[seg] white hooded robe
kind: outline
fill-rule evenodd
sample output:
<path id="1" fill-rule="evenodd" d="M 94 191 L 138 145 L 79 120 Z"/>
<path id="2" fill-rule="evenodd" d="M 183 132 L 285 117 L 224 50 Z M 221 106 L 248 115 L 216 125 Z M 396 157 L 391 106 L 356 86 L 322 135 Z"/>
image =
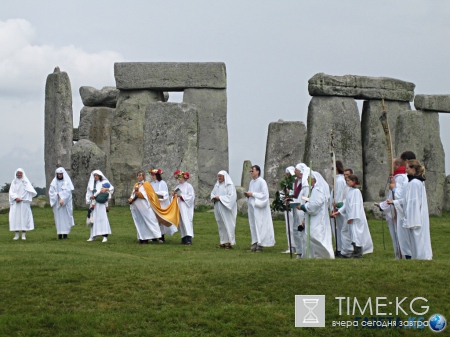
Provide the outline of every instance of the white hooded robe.
<path id="1" fill-rule="evenodd" d="M 32 198 L 37 195 L 37 193 L 27 177 L 23 169 L 19 168 L 15 172 L 14 178 L 10 186 L 9 195 L 10 210 L 9 213 L 9 221 L 10 231 L 29 231 L 34 229 L 34 222 L 31 207 Z M 20 179 L 16 177 L 18 171 L 22 172 L 22 178 Z M 15 201 L 18 197 L 22 200 L 19 202 Z"/>
<path id="2" fill-rule="evenodd" d="M 52 181 L 49 188 L 49 197 L 50 205 L 53 210 L 57 234 L 69 234 L 71 230 L 71 227 L 75 225 L 73 215 L 72 192 L 74 189 L 72 182 L 65 169 L 61 167 L 55 170 L 55 177 Z M 63 179 L 61 180 L 57 179 L 57 173 L 63 173 Z M 64 205 L 60 206 L 60 200 L 63 200 Z"/>

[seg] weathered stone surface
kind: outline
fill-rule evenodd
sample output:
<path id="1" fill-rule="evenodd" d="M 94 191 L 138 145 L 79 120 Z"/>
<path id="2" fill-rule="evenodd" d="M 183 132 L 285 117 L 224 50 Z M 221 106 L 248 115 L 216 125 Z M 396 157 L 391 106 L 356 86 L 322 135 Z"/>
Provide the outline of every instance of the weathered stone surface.
<path id="1" fill-rule="evenodd" d="M 250 173 L 249 173 L 252 166 L 252 164 L 250 160 L 245 160 L 243 164 L 243 168 L 241 178 L 241 185 L 245 190 L 246 191 L 248 190 L 251 179 L 252 179 Z"/>
<path id="2" fill-rule="evenodd" d="M 236 188 L 237 200 L 244 198 L 245 198 L 244 192 L 248 190 L 241 186 L 235 186 Z"/>
<path id="3" fill-rule="evenodd" d="M 198 190 L 198 152 L 197 148 L 198 136 L 197 111 L 195 105 L 184 103 L 165 103 L 160 102 L 147 104 L 144 128 L 144 144 L 143 169 L 146 173 L 150 168 L 160 168 L 164 171 L 163 178 L 167 183 L 170 191 L 179 183 L 173 177 L 173 172 L 177 169 L 190 172 L 191 176 L 189 183 L 193 185 L 196 195 Z"/>
<path id="4" fill-rule="evenodd" d="M 333 76 L 322 73 L 318 73 L 309 80 L 308 91 L 311 96 L 343 96 L 352 97 L 356 99 L 380 99 L 400 101 L 412 101 L 414 97 L 414 92 L 415 84 L 401 80 L 385 77 L 372 77 L 351 75 L 339 76 Z"/>
<path id="5" fill-rule="evenodd" d="M 62 166 L 66 168 L 70 175 L 71 156 L 73 141 L 73 122 L 72 97 L 70 80 L 66 72 L 62 72 L 56 67 L 54 73 L 48 75 L 46 83 L 45 94 L 45 162 L 46 190 L 49 191 L 49 186 L 54 176 L 56 167 Z"/>
<path id="6" fill-rule="evenodd" d="M 116 106 L 119 94 L 119 90 L 117 88 L 108 86 L 104 87 L 100 90 L 89 86 L 82 86 L 79 90 L 82 101 L 84 105 L 92 107 L 97 106 L 102 106 L 106 107 L 115 108 Z"/>
<path id="7" fill-rule="evenodd" d="M 226 90 L 208 89 L 185 89 L 183 97 L 183 102 L 193 104 L 197 107 L 199 131 L 198 136 L 198 153 L 199 173 L 198 192 L 199 204 L 205 203 L 209 204 L 209 199 L 212 188 L 216 181 L 217 173 L 222 170 L 229 172 L 228 141 L 227 122 L 227 97 Z"/>
<path id="8" fill-rule="evenodd" d="M 98 169 L 105 173 L 106 169 L 106 154 L 94 143 L 86 139 L 82 139 L 73 146 L 72 155 L 72 162 L 71 167 L 72 173 L 71 177 L 75 188 L 73 192 L 73 199 L 75 207 L 87 207 L 85 202 L 86 188 L 89 180 L 90 174 L 93 170 Z M 114 181 L 109 177 L 113 186 L 115 186 Z"/>
<path id="9" fill-rule="evenodd" d="M 114 181 L 115 192 L 114 197 L 116 205 L 126 205 L 133 186 L 136 180 L 136 172 L 142 168 L 144 144 L 144 133 L 145 111 L 148 104 L 163 100 L 163 96 L 162 92 L 146 90 L 134 90 L 132 91 L 121 91 L 119 97 L 115 114 L 116 114 L 111 126 L 110 165 L 112 173 L 112 178 L 108 177 Z"/>
<path id="10" fill-rule="evenodd" d="M 360 119 L 358 109 L 354 99 L 347 97 L 313 97 L 310 102 L 308 109 L 307 126 L 308 124 L 304 157 L 303 161 L 309 166 L 311 160 L 313 170 L 318 171 L 325 177 L 328 171 L 331 167 L 330 148 L 330 130 L 333 130 L 336 159 L 341 160 L 346 168 L 352 168 L 357 176 L 362 180 L 363 175 Z"/>
<path id="11" fill-rule="evenodd" d="M 439 115 L 435 112 L 411 111 L 407 111 L 399 115 L 396 128 L 396 141 L 395 148 L 396 153 L 400 154 L 405 151 L 413 151 L 416 155 L 417 160 L 426 168 L 426 180 L 425 184 L 427 193 L 429 212 L 432 215 L 441 215 L 444 204 L 445 162 L 445 156 L 440 137 Z"/>
<path id="12" fill-rule="evenodd" d="M 80 119 L 78 131 L 80 139 L 87 139 L 95 143 L 106 155 L 106 160 L 107 166 L 105 171 L 101 171 L 111 180 L 112 174 L 110 166 L 111 142 L 112 125 L 116 115 L 116 109 L 105 107 L 85 107 L 80 110 Z"/>
<path id="13" fill-rule="evenodd" d="M 444 186 L 444 204 L 443 209 L 446 211 L 450 211 L 450 175 L 448 175 L 447 177 L 446 175 Z"/>
<path id="14" fill-rule="evenodd" d="M 417 110 L 426 110 L 438 112 L 450 112 L 450 95 L 422 95 L 420 94 L 415 96 L 414 101 L 414 105 Z"/>
<path id="15" fill-rule="evenodd" d="M 303 122 L 297 121 L 287 122 L 281 121 L 269 123 L 265 156 L 264 173 L 264 178 L 268 185 L 270 197 L 274 197 L 276 191 L 280 190 L 279 183 L 285 176 L 285 169 L 289 166 L 294 166 L 298 163 L 302 162 L 305 147 L 306 131 L 306 127 Z"/>
<path id="16" fill-rule="evenodd" d="M 198 63 L 190 62 L 183 63 L 161 62 L 124 62 L 124 63 L 114 63 L 114 71 L 117 88 L 122 90 L 139 89 L 146 89 L 170 91 L 181 91 L 187 88 L 203 88 L 226 89 L 226 71 L 225 64 L 220 62 L 215 63 L 211 62 Z"/>
<path id="17" fill-rule="evenodd" d="M 73 141 L 78 141 L 79 139 L 79 132 L 78 128 L 73 128 Z"/>
<path id="18" fill-rule="evenodd" d="M 237 199 L 237 210 L 244 213 L 248 213 L 248 205 L 247 198 Z"/>
<path id="19" fill-rule="evenodd" d="M 379 100 L 364 101 L 361 122 L 362 148 L 364 173 L 363 182 L 364 189 L 363 192 L 363 198 L 367 201 L 379 201 L 387 198 L 387 191 L 388 189 L 387 182 L 390 172 L 388 165 L 386 138 L 380 119 L 382 112 L 382 102 Z M 385 101 L 385 106 L 387 114 L 389 127 L 391 132 L 391 142 L 395 145 L 395 133 L 398 115 L 411 109 L 409 102 Z M 394 158 L 400 156 L 400 153 L 393 153 Z M 394 145 L 392 150 L 394 152 Z"/>
<path id="20" fill-rule="evenodd" d="M 9 211 L 10 206 L 9 199 L 9 193 L 0 193 L 0 214 L 6 213 L 8 209 Z"/>

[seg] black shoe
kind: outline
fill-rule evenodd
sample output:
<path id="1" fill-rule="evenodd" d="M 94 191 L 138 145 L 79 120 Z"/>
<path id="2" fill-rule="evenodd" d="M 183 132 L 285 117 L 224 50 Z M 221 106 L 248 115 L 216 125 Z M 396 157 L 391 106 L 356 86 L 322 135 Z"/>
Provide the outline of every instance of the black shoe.
<path id="1" fill-rule="evenodd" d="M 409 255 L 405 255 L 406 260 L 407 259 L 411 259 L 412 257 Z"/>
<path id="2" fill-rule="evenodd" d="M 63 234 L 62 237 L 63 239 L 67 240 L 68 238 L 68 234 Z"/>
<path id="3" fill-rule="evenodd" d="M 63 239 L 63 235 L 62 234 L 58 234 L 58 240 L 59 240 Z"/>

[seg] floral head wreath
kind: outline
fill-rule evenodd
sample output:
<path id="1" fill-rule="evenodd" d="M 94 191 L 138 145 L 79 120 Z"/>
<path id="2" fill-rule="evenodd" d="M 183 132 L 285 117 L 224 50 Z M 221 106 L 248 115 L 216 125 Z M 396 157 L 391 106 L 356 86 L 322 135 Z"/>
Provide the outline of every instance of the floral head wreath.
<path id="1" fill-rule="evenodd" d="M 191 177 L 190 176 L 189 172 L 186 171 L 186 172 L 178 170 L 177 169 L 174 173 L 174 176 L 177 178 L 183 178 L 187 180 Z"/>
<path id="2" fill-rule="evenodd" d="M 163 174 L 163 173 L 162 169 L 149 169 L 148 173 L 152 175 L 161 174 L 159 175 Z"/>

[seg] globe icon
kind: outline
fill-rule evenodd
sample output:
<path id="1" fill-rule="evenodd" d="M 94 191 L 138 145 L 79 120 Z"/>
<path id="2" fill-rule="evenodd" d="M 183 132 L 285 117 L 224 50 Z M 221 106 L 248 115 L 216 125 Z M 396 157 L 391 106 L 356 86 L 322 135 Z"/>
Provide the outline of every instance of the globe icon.
<path id="1" fill-rule="evenodd" d="M 435 314 L 431 316 L 429 320 L 429 326 L 433 331 L 438 332 L 442 331 L 445 328 L 446 324 L 446 320 L 444 316 L 440 314 Z"/>

